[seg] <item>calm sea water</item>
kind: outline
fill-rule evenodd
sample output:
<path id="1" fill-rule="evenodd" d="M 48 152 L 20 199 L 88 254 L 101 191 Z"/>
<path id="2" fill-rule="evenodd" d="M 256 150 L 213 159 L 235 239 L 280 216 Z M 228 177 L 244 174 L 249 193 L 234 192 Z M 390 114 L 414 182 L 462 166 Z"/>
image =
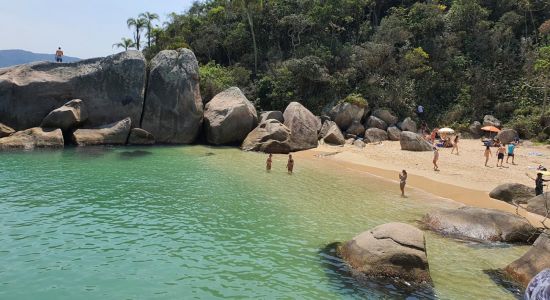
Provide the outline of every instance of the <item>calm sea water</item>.
<path id="1" fill-rule="evenodd" d="M 346 240 L 363 231 L 385 222 L 398 221 L 414 224 L 430 208 L 454 205 L 425 193 L 412 190 L 409 198 L 401 199 L 396 185 L 373 177 L 339 168 L 337 164 L 327 166 L 314 160 L 296 160 L 295 174 L 290 176 L 285 173 L 286 156 L 276 156 L 272 173 L 264 172 L 265 155 L 236 150 L 195 146 L 191 147 L 126 148 L 90 148 L 0 154 L 0 299 L 187 299 L 244 298 L 267 299 L 282 298 L 305 299 L 396 299 L 431 297 L 441 299 L 513 299 L 514 295 L 494 283 L 483 270 L 500 268 L 523 254 L 528 247 L 490 247 L 446 239 L 426 232 L 429 261 L 435 288 L 432 295 L 421 293 L 409 295 L 388 285 L 359 286 L 346 274 L 338 271 L 339 262 L 321 250 L 330 242 Z"/>

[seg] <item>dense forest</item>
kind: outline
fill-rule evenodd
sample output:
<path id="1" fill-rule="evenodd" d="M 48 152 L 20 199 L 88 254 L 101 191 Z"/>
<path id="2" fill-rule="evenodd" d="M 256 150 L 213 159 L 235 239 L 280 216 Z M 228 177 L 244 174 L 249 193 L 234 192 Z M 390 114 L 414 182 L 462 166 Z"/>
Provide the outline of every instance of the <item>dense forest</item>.
<path id="1" fill-rule="evenodd" d="M 550 0 L 443 0 L 439 1 L 381 0 L 209 0 L 194 3 L 186 13 L 169 15 L 169 21 L 160 26 L 154 26 L 155 14 L 146 13 L 135 19 L 129 19 L 128 24 L 135 32 L 133 40 L 126 40 L 126 47 L 140 47 L 141 29 L 145 38 L 142 49 L 149 59 L 162 49 L 191 48 L 200 62 L 201 90 L 205 101 L 228 86 L 239 86 L 258 107 L 264 110 L 282 110 L 290 101 L 299 101 L 316 113 L 321 114 L 326 107 L 343 99 L 366 100 L 370 108 L 389 108 L 402 117 L 414 114 L 417 105 L 422 105 L 431 124 L 466 128 L 472 121 L 482 119 L 484 114 L 492 114 L 518 130 L 523 137 L 547 140 L 550 129 L 550 117 L 545 117 L 546 105 L 545 94 L 550 87 Z"/>

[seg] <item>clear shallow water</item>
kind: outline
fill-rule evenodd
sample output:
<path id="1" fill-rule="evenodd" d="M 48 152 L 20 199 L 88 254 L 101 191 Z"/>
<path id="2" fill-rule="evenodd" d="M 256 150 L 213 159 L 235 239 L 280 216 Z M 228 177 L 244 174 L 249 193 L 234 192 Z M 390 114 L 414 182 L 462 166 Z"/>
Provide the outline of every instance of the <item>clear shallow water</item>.
<path id="1" fill-rule="evenodd" d="M 422 192 L 411 190 L 409 199 L 400 199 L 397 185 L 369 176 L 338 169 L 336 164 L 323 166 L 315 161 L 296 160 L 296 175 L 290 176 L 284 172 L 286 157 L 276 155 L 273 172 L 264 172 L 265 155 L 230 149 L 196 147 L 126 148 L 87 148 L 50 152 L 0 153 L 0 299 L 136 299 L 213 298 L 404 299 L 405 295 L 380 286 L 359 287 L 334 269 L 334 260 L 320 252 L 330 242 L 346 240 L 363 231 L 385 222 L 398 221 L 414 224 L 428 209 L 453 205 Z M 524 253 L 528 247 L 489 247 L 458 242 L 427 233 L 427 246 L 436 299 L 514 299 L 513 295 L 495 284 L 482 270 L 501 268 Z M 412 295 L 422 299 L 425 294 Z"/>

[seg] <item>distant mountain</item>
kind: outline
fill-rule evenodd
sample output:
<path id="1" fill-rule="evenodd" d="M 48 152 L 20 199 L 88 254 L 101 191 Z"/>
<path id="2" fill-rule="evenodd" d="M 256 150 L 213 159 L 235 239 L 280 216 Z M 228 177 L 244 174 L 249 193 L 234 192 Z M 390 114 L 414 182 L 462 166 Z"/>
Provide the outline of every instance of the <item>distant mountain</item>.
<path id="1" fill-rule="evenodd" d="M 12 50 L 0 50 L 0 68 L 5 67 L 21 64 L 32 62 L 41 61 L 48 61 L 53 62 L 55 58 L 53 53 L 49 54 L 35 53 L 23 50 L 16 49 Z M 63 62 L 73 62 L 81 60 L 75 57 L 63 56 Z"/>

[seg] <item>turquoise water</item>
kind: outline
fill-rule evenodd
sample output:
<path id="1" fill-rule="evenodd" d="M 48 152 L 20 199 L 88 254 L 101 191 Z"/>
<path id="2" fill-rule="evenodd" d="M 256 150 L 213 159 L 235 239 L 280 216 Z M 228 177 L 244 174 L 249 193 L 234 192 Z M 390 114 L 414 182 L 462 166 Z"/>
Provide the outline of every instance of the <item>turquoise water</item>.
<path id="1" fill-rule="evenodd" d="M 410 198 L 401 199 L 396 184 L 340 168 L 335 164 L 319 164 L 320 159 L 296 160 L 295 175 L 285 174 L 286 156 L 275 156 L 273 172 L 264 172 L 265 155 L 231 149 L 195 147 L 119 148 L 75 148 L 62 151 L 40 151 L 21 153 L 0 153 L 0 299 L 184 299 L 245 298 L 266 299 L 281 298 L 304 299 L 403 299 L 406 295 L 387 287 L 374 285 L 359 287 L 352 279 L 337 271 L 338 262 L 320 251 L 328 243 L 346 240 L 363 231 L 385 222 L 398 221 L 414 224 L 429 209 L 453 204 L 420 191 L 410 190 Z M 426 232 L 429 262 L 435 288 L 433 297 L 443 299 L 514 299 L 513 295 L 494 283 L 483 270 L 503 267 L 524 253 L 528 247 L 490 247 L 458 242 Z M 421 299 L 426 294 L 415 294 Z"/>

